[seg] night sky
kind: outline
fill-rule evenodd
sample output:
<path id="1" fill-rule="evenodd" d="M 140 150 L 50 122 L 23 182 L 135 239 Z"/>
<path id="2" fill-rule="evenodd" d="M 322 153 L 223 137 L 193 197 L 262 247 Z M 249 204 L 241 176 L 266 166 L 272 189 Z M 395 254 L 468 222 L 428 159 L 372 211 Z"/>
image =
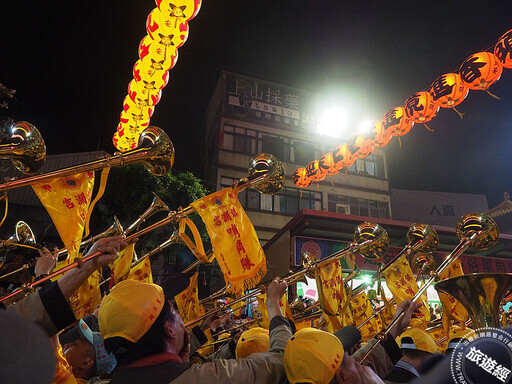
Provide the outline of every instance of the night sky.
<path id="1" fill-rule="evenodd" d="M 494 46 L 499 37 L 512 28 L 512 2 L 463 0 L 437 1 L 287 1 L 205 0 L 197 17 L 191 21 L 189 39 L 179 50 L 179 58 L 150 122 L 169 133 L 176 149 L 176 169 L 198 172 L 199 149 L 196 145 L 207 102 L 222 68 L 260 76 L 265 79 L 335 97 L 346 107 L 355 122 L 364 119 L 379 120 L 389 108 L 402 105 L 414 92 L 426 90 L 439 75 L 455 71 L 468 56 Z M 45 139 L 49 154 L 102 150 L 115 152 L 111 140 L 116 129 L 133 66 L 138 59 L 137 46 L 145 34 L 145 19 L 156 3 L 148 0 L 123 1 L 43 2 L 30 0 L 1 2 L 0 82 L 17 92 L 6 113 L 16 120 L 26 120 L 37 126 Z M 442 110 L 428 125 L 434 133 L 417 124 L 402 140 L 401 149 L 396 138 L 386 147 L 392 188 L 415 189 L 487 194 L 490 207 L 499 204 L 505 191 L 512 193 L 511 145 L 512 141 L 512 70 L 505 68 L 502 77 L 490 90 L 502 100 L 496 100 L 483 91 L 471 91 L 467 99 L 456 108 L 466 114 L 462 120 L 454 111 Z"/>

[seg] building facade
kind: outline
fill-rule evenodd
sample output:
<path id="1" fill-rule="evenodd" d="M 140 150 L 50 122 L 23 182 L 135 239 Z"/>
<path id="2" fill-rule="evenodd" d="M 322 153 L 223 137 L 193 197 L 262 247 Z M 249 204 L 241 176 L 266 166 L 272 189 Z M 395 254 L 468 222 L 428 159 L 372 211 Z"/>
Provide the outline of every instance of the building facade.
<path id="1" fill-rule="evenodd" d="M 247 176 L 247 168 L 252 157 L 259 153 L 271 153 L 282 161 L 286 172 L 286 181 L 282 190 L 275 196 L 262 195 L 253 190 L 240 192 L 239 199 L 250 218 L 262 243 L 266 242 L 296 214 L 303 209 L 309 209 L 387 219 L 391 217 L 390 193 L 387 175 L 385 154 L 381 151 L 356 162 L 346 173 L 340 173 L 306 189 L 298 189 L 291 180 L 291 176 L 296 169 L 304 166 L 343 143 L 342 139 L 323 136 L 317 133 L 318 116 L 321 112 L 318 95 L 284 85 L 229 72 L 223 71 L 218 81 L 208 107 L 202 138 L 202 151 L 205 181 L 218 190 L 230 186 L 234 180 Z"/>

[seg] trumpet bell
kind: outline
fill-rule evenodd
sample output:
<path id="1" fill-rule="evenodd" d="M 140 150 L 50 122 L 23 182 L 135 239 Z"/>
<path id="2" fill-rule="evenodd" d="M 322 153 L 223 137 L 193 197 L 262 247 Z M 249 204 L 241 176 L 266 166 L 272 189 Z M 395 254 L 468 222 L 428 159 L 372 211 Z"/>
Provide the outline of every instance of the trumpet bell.
<path id="1" fill-rule="evenodd" d="M 272 154 L 262 153 L 255 156 L 251 159 L 248 171 L 248 179 L 251 180 L 261 175 L 268 174 L 264 181 L 250 185 L 255 189 L 264 194 L 271 195 L 277 194 L 280 191 L 284 184 L 285 174 L 284 168 L 280 160 Z"/>
<path id="2" fill-rule="evenodd" d="M 487 249 L 495 245 L 499 237 L 499 230 L 497 225 L 493 219 L 480 213 L 469 213 L 460 218 L 456 227 L 456 233 L 459 239 L 474 237 L 471 243 L 471 247 L 477 249 Z"/>
<path id="3" fill-rule="evenodd" d="M 411 257 L 411 263 L 417 272 L 418 273 L 423 272 L 421 273 L 429 274 L 436 269 L 436 262 L 431 253 L 424 253 L 420 252 L 415 254 Z"/>
<path id="4" fill-rule="evenodd" d="M 449 294 L 461 302 L 466 309 L 472 321 L 472 328 L 475 329 L 486 327 L 501 327 L 499 312 L 500 303 L 504 296 L 512 286 L 512 274 L 490 273 L 478 273 L 455 277 L 440 281 L 434 286 L 436 290 Z"/>
<path id="5" fill-rule="evenodd" d="M 32 175 L 39 171 L 45 162 L 46 154 L 46 147 L 43 139 L 40 133 L 34 125 L 24 121 L 20 121 L 12 126 L 10 132 L 11 138 L 6 142 L 0 143 L 0 158 L 6 159 L 10 159 L 17 170 L 27 175 Z"/>
<path id="6" fill-rule="evenodd" d="M 385 229 L 378 224 L 367 222 L 363 222 L 356 227 L 354 234 L 354 240 L 356 244 L 360 244 L 368 240 L 372 240 L 368 245 L 360 247 L 358 251 L 365 259 L 374 261 L 379 260 L 386 254 L 389 246 L 389 236 Z"/>
<path id="7" fill-rule="evenodd" d="M 162 176 L 168 173 L 172 168 L 174 161 L 175 153 L 173 145 L 167 134 L 160 128 L 154 126 L 150 126 L 143 130 L 140 135 L 137 148 L 149 148 L 148 157 L 143 163 L 143 164 L 148 171 L 154 175 L 158 176 Z"/>
<path id="8" fill-rule="evenodd" d="M 418 245 L 413 246 L 414 250 L 418 252 L 431 252 L 437 249 L 439 242 L 439 238 L 437 232 L 430 225 L 422 224 L 415 223 L 409 228 L 406 236 L 409 243 L 410 244 L 416 243 Z"/>

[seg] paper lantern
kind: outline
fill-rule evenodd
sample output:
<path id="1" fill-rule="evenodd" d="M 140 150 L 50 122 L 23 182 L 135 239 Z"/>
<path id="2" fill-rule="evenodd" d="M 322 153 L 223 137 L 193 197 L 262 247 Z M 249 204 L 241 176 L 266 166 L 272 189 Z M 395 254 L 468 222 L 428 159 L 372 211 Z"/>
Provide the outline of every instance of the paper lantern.
<path id="1" fill-rule="evenodd" d="M 159 44 L 161 48 L 170 52 L 175 51 L 185 43 L 188 37 L 189 31 L 189 27 L 187 21 L 179 18 L 171 17 L 167 14 L 163 13 L 156 7 L 148 16 L 146 20 L 146 29 L 149 37 Z"/>
<path id="2" fill-rule="evenodd" d="M 319 160 L 315 160 L 311 162 L 306 166 L 306 174 L 308 179 L 312 182 L 318 182 L 324 179 L 326 175 L 321 173 L 319 167 Z"/>
<path id="3" fill-rule="evenodd" d="M 357 159 L 361 159 L 367 157 L 373 150 L 373 146 L 370 140 L 367 139 L 366 135 L 360 134 L 350 138 L 347 147 L 349 152 Z"/>
<path id="4" fill-rule="evenodd" d="M 178 50 L 172 46 L 168 46 L 169 42 L 164 37 L 160 36 L 154 41 L 150 36 L 145 36 L 141 41 L 139 45 L 139 56 L 145 66 L 151 68 L 155 71 L 167 71 L 174 67 L 177 61 L 178 55 Z"/>
<path id="5" fill-rule="evenodd" d="M 306 188 L 310 185 L 310 181 L 307 176 L 307 173 L 305 168 L 300 168 L 296 170 L 292 176 L 292 180 L 294 184 L 300 188 Z"/>
<path id="6" fill-rule="evenodd" d="M 147 66 L 139 59 L 134 66 L 133 71 L 133 76 L 135 81 L 144 83 L 144 87 L 147 89 L 153 89 L 158 90 L 164 88 L 167 84 L 169 77 L 168 71 L 157 71 L 150 67 L 152 66 Z"/>
<path id="7" fill-rule="evenodd" d="M 342 169 L 346 169 L 353 165 L 357 158 L 352 154 L 348 148 L 348 144 L 342 144 L 337 146 L 333 152 L 334 169 L 339 172 Z"/>
<path id="8" fill-rule="evenodd" d="M 199 11 L 201 6 L 201 0 L 156 0 L 156 4 L 158 8 L 163 13 L 169 15 L 169 17 L 173 18 L 175 22 L 188 21 L 195 17 Z"/>
<path id="9" fill-rule="evenodd" d="M 128 95 L 132 101 L 136 104 L 141 106 L 144 105 L 150 106 L 154 106 L 160 101 L 162 92 L 160 89 L 149 89 L 145 88 L 145 83 L 139 82 L 133 80 L 129 83 L 128 90 Z"/>
<path id="10" fill-rule="evenodd" d="M 333 158 L 333 154 L 334 153 L 330 152 L 328 153 L 323 155 L 319 160 L 319 171 L 326 176 L 328 175 L 331 176 L 337 174 L 339 170 L 336 170 L 335 163 Z"/>
<path id="11" fill-rule="evenodd" d="M 463 83 L 459 74 L 453 73 L 448 73 L 440 76 L 431 84 L 430 94 L 435 104 L 443 108 L 453 108 L 464 101 L 468 94 L 469 90 Z"/>
<path id="12" fill-rule="evenodd" d="M 414 124 L 411 118 L 407 117 L 405 113 L 405 109 L 402 107 L 396 107 L 391 109 L 384 115 L 382 123 L 387 133 L 391 134 L 393 136 L 402 136 L 406 134 L 410 131 Z"/>
<path id="13" fill-rule="evenodd" d="M 499 60 L 503 67 L 508 68 L 512 68 L 512 29 L 506 33 L 500 38 L 495 46 L 494 54 Z"/>
<path id="14" fill-rule="evenodd" d="M 417 92 L 407 99 L 404 106 L 406 116 L 416 123 L 425 123 L 429 121 L 437 115 L 439 108 L 434 102 L 432 97 L 429 92 L 421 91 L 422 92 Z"/>
<path id="15" fill-rule="evenodd" d="M 482 52 L 471 55 L 463 62 L 459 70 L 460 75 L 463 82 L 469 89 L 476 90 L 483 90 L 485 91 L 500 78 L 503 68 L 498 57 L 491 53 L 487 52 Z"/>
<path id="16" fill-rule="evenodd" d="M 367 138 L 371 144 L 375 148 L 381 148 L 385 146 L 389 143 L 393 136 L 385 130 L 384 126 L 381 121 L 377 121 L 372 124 L 372 130 L 367 134 Z"/>

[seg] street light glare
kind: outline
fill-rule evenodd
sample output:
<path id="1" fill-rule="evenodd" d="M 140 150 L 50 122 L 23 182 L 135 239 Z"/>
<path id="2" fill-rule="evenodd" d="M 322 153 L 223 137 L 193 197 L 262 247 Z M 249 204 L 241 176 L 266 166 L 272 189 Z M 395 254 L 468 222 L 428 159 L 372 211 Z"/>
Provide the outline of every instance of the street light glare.
<path id="1" fill-rule="evenodd" d="M 337 107 L 332 107 L 324 112 L 320 123 L 317 129 L 320 134 L 335 137 L 341 137 L 346 126 L 348 122 L 348 115 L 346 111 L 341 108 Z"/>
<path id="2" fill-rule="evenodd" d="M 364 120 L 359 124 L 357 133 L 360 134 L 364 134 L 368 132 L 372 129 L 372 124 L 374 123 L 370 120 Z"/>

